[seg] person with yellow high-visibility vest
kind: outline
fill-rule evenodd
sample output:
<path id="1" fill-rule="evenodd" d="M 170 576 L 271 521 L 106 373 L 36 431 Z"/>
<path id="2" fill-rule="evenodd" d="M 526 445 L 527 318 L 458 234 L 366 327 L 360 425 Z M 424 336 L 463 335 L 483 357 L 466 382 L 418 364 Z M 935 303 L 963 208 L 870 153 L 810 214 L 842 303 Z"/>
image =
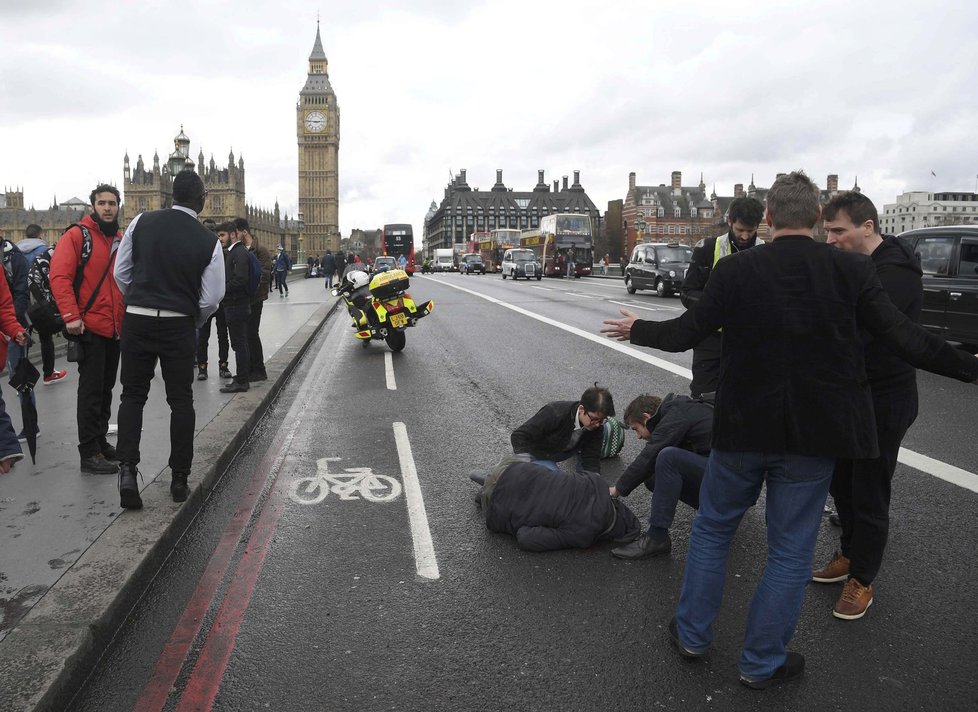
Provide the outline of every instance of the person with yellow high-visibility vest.
<path id="1" fill-rule="evenodd" d="M 763 243 L 757 236 L 757 229 L 764 216 L 764 205 L 754 197 L 738 197 L 730 205 L 727 218 L 728 234 L 703 239 L 694 246 L 691 261 L 681 289 L 681 301 L 686 308 L 691 308 L 701 297 L 713 268 L 721 258 Z M 717 331 L 693 349 L 691 395 L 695 398 L 711 398 L 716 391 L 720 374 L 721 334 Z"/>

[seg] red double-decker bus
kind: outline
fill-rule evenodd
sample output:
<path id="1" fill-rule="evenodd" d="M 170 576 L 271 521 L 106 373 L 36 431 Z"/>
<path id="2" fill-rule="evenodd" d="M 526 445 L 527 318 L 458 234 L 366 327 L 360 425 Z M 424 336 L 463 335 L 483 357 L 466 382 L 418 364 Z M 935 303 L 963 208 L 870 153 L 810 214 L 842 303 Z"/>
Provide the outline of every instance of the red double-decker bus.
<path id="1" fill-rule="evenodd" d="M 383 230 L 383 254 L 394 257 L 400 266 L 400 259 L 402 255 L 406 258 L 406 264 L 403 268 L 409 275 L 413 275 L 415 270 L 415 254 L 412 225 L 408 224 L 385 224 Z"/>

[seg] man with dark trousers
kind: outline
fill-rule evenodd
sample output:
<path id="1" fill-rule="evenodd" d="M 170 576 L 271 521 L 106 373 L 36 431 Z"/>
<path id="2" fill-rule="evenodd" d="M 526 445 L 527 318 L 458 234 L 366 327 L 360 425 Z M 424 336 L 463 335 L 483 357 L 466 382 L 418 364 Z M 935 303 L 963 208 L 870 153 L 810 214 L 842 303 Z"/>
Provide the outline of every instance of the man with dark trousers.
<path id="1" fill-rule="evenodd" d="M 819 190 L 803 172 L 779 176 L 767 194 L 767 224 L 773 229 L 771 244 L 739 253 L 717 262 L 699 302 L 677 319 L 660 322 L 642 320 L 622 309 L 623 318 L 607 320 L 603 332 L 620 340 L 673 352 L 687 350 L 718 329 L 723 328 L 721 378 L 717 394 L 712 448 L 700 494 L 700 507 L 694 520 L 680 600 L 667 632 L 683 657 L 703 657 L 713 643 L 713 626 L 721 605 L 729 547 L 745 511 L 755 503 L 762 485 L 766 486 L 767 560 L 750 608 L 739 669 L 741 683 L 756 690 L 799 677 L 806 667 L 803 655 L 785 650 L 793 635 L 812 570 L 815 543 L 836 460 L 876 458 L 879 454 L 870 387 L 867 381 L 861 332 L 865 329 L 895 353 L 916 366 L 967 382 L 978 378 L 978 360 L 919 327 L 896 308 L 884 292 L 870 258 L 813 241 L 812 234 L 820 213 Z"/>
<path id="2" fill-rule="evenodd" d="M 600 454 L 603 436 L 603 425 L 607 417 L 615 415 L 612 396 L 608 390 L 596 385 L 586 390 L 579 401 L 559 401 L 548 403 L 512 433 L 511 441 L 515 454 L 529 453 L 533 460 L 554 470 L 559 470 L 557 463 L 577 455 L 576 470 L 600 473 Z"/>
<path id="3" fill-rule="evenodd" d="M 866 370 L 872 395 L 879 449 L 878 458 L 837 460 L 830 487 L 842 527 L 840 547 L 826 565 L 813 573 L 813 581 L 821 583 L 846 582 L 833 610 L 835 618 L 854 620 L 862 617 L 873 602 L 873 582 L 880 569 L 888 535 L 891 484 L 902 439 L 917 416 L 918 400 L 915 368 L 896 355 L 879 340 L 865 334 L 864 341 Z M 883 238 L 880 233 L 878 213 L 871 201 L 860 193 L 849 191 L 834 196 L 822 210 L 828 243 L 838 248 L 870 257 L 883 288 L 896 307 L 914 322 L 919 322 L 923 301 L 922 270 L 910 247 L 894 237 Z"/>
<path id="4" fill-rule="evenodd" d="M 173 180 L 174 207 L 138 214 L 128 226 L 119 248 L 115 268 L 115 279 L 126 304 L 121 344 L 121 381 L 123 388 L 119 411 L 118 453 L 120 464 L 119 491 L 122 508 L 137 509 L 143 507 L 137 481 L 143 411 L 158 361 L 170 410 L 170 491 L 174 502 L 184 502 L 188 495 L 188 479 L 192 464 L 195 417 L 192 386 L 194 378 L 196 328 L 215 311 L 224 293 L 224 266 L 220 247 L 214 239 L 213 233 L 198 222 L 197 216 L 203 208 L 206 192 L 201 178 L 194 171 L 181 171 Z"/>
<path id="5" fill-rule="evenodd" d="M 248 330 L 251 307 L 247 289 L 250 271 L 250 258 L 247 248 L 237 232 L 233 222 L 225 222 L 218 227 L 218 236 L 227 251 L 225 261 L 226 288 L 222 306 L 225 313 L 231 347 L 235 354 L 236 372 L 232 381 L 219 390 L 223 393 L 234 393 L 245 392 L 249 390 L 251 366 Z"/>
<path id="6" fill-rule="evenodd" d="M 616 558 L 632 560 L 668 554 L 671 550 L 671 538 L 669 534 L 678 502 L 682 501 L 695 510 L 699 508 L 699 492 L 709 455 L 712 432 L 713 408 L 709 403 L 670 393 L 664 399 L 650 394 L 640 395 L 629 404 L 623 416 L 623 422 L 646 444 L 639 456 L 628 466 L 610 490 L 612 497 L 626 496 L 643 483 L 653 493 L 648 532 L 626 546 L 611 550 Z"/>
<path id="7" fill-rule="evenodd" d="M 90 474 L 115 474 L 120 470 L 115 462 L 116 451 L 106 440 L 111 412 L 112 394 L 117 376 L 120 355 L 119 342 L 124 312 L 123 298 L 115 281 L 109 273 L 113 269 L 120 238 L 118 220 L 120 193 L 113 185 L 101 184 L 92 191 L 90 199 L 94 211 L 62 234 L 52 258 L 49 279 L 52 292 L 65 323 L 69 338 L 81 341 L 85 357 L 78 363 L 77 418 L 81 471 Z M 83 258 L 83 250 L 91 250 L 86 262 Z"/>
<path id="8" fill-rule="evenodd" d="M 250 382 L 263 381 L 267 380 L 267 374 L 265 369 L 263 348 L 259 332 L 264 302 L 268 299 L 269 294 L 272 269 L 272 260 L 269 250 L 258 242 L 250 232 L 250 227 L 247 220 L 239 217 L 233 221 L 238 234 L 248 249 L 254 253 L 261 265 L 262 274 L 257 293 L 250 299 L 250 313 L 248 326 L 249 355 L 251 366 L 249 377 Z"/>
<path id="9" fill-rule="evenodd" d="M 218 373 L 220 378 L 231 379 L 232 375 L 228 367 L 229 351 L 229 342 L 227 326 L 223 310 L 219 305 L 218 310 L 202 323 L 198 330 L 197 341 L 197 363 L 198 371 L 197 380 L 202 381 L 208 379 L 209 338 L 212 330 L 212 325 L 216 327 L 218 346 Z M 217 236 L 217 224 L 211 219 L 204 219 L 201 224 L 214 234 L 215 243 L 222 248 L 222 264 L 225 258 L 221 241 Z"/>
<path id="10" fill-rule="evenodd" d="M 713 268 L 720 259 L 763 243 L 757 236 L 758 227 L 764 216 L 764 206 L 758 199 L 742 196 L 733 200 L 729 206 L 727 219 L 728 229 L 727 234 L 700 240 L 694 247 L 690 264 L 680 292 L 682 304 L 689 310 L 700 298 Z M 694 398 L 703 396 L 712 397 L 716 390 L 719 379 L 721 336 L 718 332 L 709 335 L 693 349 L 691 394 Z"/>

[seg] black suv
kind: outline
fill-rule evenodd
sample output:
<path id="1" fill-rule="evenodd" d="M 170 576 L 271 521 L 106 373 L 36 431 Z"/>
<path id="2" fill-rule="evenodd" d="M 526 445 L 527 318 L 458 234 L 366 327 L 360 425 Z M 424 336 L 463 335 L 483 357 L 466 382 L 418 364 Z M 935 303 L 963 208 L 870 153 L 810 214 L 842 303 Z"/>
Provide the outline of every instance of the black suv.
<path id="1" fill-rule="evenodd" d="M 662 297 L 677 293 L 680 289 L 692 257 L 692 248 L 678 243 L 643 243 L 635 246 L 629 263 L 625 269 L 624 280 L 628 293 L 633 294 L 640 289 L 654 289 L 658 296 Z"/>
<path id="2" fill-rule="evenodd" d="M 948 340 L 960 343 L 971 352 L 978 352 L 978 225 L 915 229 L 897 236 L 910 245 L 919 260 L 923 273 L 923 305 L 920 325 Z"/>

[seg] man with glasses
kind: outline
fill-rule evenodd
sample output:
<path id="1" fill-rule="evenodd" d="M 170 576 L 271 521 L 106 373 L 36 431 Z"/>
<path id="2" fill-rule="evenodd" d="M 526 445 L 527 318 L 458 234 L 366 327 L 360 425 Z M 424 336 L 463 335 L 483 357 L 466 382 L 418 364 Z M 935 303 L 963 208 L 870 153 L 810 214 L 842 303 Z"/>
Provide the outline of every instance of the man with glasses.
<path id="1" fill-rule="evenodd" d="M 586 471 L 600 473 L 600 454 L 603 436 L 602 426 L 607 418 L 615 414 L 612 396 L 608 390 L 596 385 L 586 390 L 579 401 L 559 401 L 548 403 L 512 433 L 511 440 L 515 454 L 528 453 L 539 464 L 554 470 L 559 470 L 557 463 L 577 455 L 577 472 Z"/>

